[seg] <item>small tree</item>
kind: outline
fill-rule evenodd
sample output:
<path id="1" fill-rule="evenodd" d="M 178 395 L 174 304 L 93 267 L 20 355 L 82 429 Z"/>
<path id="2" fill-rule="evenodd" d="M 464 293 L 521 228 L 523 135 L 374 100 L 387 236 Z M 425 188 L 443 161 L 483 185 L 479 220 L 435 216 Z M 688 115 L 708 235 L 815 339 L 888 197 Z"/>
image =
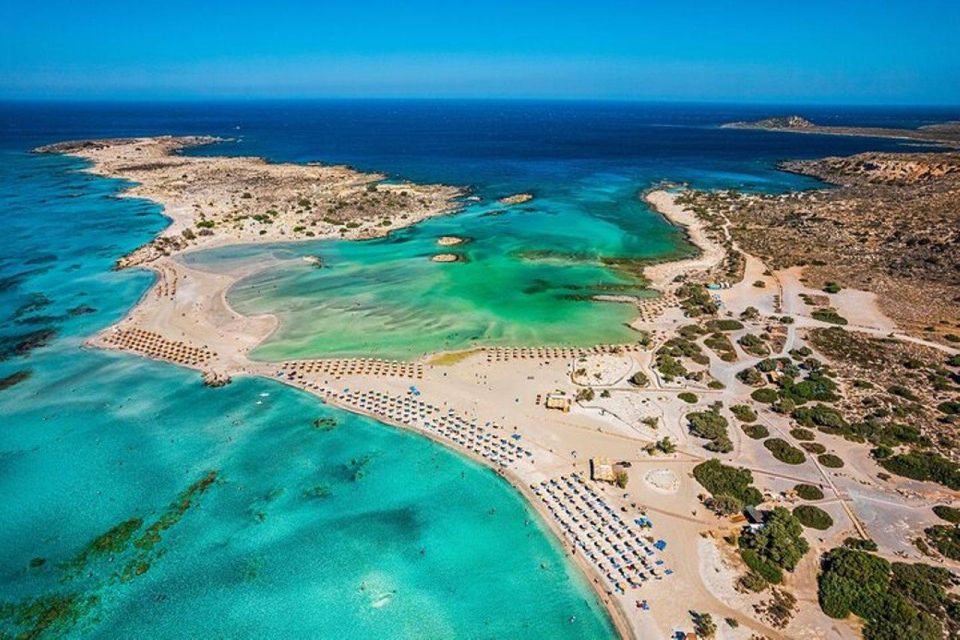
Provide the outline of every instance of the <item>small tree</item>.
<path id="1" fill-rule="evenodd" d="M 735 497 L 727 495 L 722 495 L 711 497 L 706 500 L 704 504 L 718 515 L 722 517 L 731 515 L 741 512 L 744 506 L 742 501 Z"/>
<path id="2" fill-rule="evenodd" d="M 714 622 L 710 613 L 696 613 L 694 617 L 695 630 L 698 635 L 705 638 L 713 638 L 717 630 L 716 624 Z"/>
<path id="3" fill-rule="evenodd" d="M 621 470 L 616 472 L 615 477 L 615 482 L 617 486 L 621 489 L 625 489 L 627 486 L 629 478 L 627 473 Z"/>
<path id="4" fill-rule="evenodd" d="M 673 454 L 676 450 L 676 446 L 668 436 L 663 438 L 656 443 L 656 449 L 665 454 Z"/>

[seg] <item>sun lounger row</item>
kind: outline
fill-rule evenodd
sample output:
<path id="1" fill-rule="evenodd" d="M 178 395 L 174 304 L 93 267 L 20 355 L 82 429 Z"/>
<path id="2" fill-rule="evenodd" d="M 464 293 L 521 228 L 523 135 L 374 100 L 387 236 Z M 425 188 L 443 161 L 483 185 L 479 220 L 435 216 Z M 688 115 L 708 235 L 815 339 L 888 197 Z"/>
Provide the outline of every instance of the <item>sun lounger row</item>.
<path id="1" fill-rule="evenodd" d="M 636 519 L 630 523 L 626 522 L 617 511 L 578 474 L 574 473 L 531 485 L 533 492 L 544 504 L 557 523 L 576 553 L 581 553 L 606 579 L 614 590 L 624 594 L 627 588 L 639 588 L 645 581 L 661 579 L 672 572 L 663 568 L 663 560 L 656 558 L 656 548 L 645 536 L 640 522 L 647 523 L 647 519 Z"/>
<path id="2" fill-rule="evenodd" d="M 354 359 L 333 359 L 298 361 L 285 362 L 282 367 L 291 379 L 306 374 L 324 374 L 337 377 L 347 375 L 368 375 L 392 377 L 414 378 L 419 379 L 423 377 L 423 365 L 419 363 L 369 358 L 358 358 Z"/>
<path id="3" fill-rule="evenodd" d="M 510 348 L 497 347 L 484 349 L 488 362 L 498 362 L 519 359 L 539 360 L 550 359 L 569 359 L 591 355 L 636 352 L 644 350 L 639 344 L 610 345 L 609 344 L 590 347 L 536 347 L 526 348 L 522 347 Z"/>
<path id="4" fill-rule="evenodd" d="M 216 354 L 204 346 L 196 346 L 180 341 L 170 340 L 155 333 L 136 328 L 127 330 L 117 329 L 103 336 L 103 341 L 107 344 L 122 349 L 133 351 L 150 357 L 188 366 L 199 366 L 208 363 Z"/>
<path id="5" fill-rule="evenodd" d="M 485 459 L 498 466 L 508 467 L 521 461 L 533 459 L 533 453 L 518 444 L 516 440 L 502 437 L 494 433 L 496 426 L 491 423 L 482 424 L 459 417 L 453 410 L 443 410 L 431 404 L 418 400 L 412 396 L 398 396 L 376 391 L 357 392 L 353 391 L 334 392 L 321 390 L 331 400 L 347 405 L 388 421 L 420 429 Z"/>

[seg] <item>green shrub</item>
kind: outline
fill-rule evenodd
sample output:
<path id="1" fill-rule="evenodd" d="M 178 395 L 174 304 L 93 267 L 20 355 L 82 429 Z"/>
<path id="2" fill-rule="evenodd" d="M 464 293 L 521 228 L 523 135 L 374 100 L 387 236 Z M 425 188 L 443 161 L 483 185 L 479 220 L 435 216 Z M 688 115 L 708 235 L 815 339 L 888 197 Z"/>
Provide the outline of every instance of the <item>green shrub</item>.
<path id="1" fill-rule="evenodd" d="M 735 514 L 741 512 L 744 507 L 743 502 L 739 499 L 735 497 L 727 495 L 721 495 L 708 498 L 704 503 L 706 507 L 721 517 Z"/>
<path id="2" fill-rule="evenodd" d="M 776 459 L 787 464 L 795 465 L 804 463 L 806 459 L 804 454 L 801 450 L 794 447 L 782 439 L 778 438 L 772 438 L 767 440 L 762 444 L 771 452 Z"/>
<path id="3" fill-rule="evenodd" d="M 912 401 L 917 401 L 918 397 L 908 388 L 902 385 L 895 384 L 888 387 L 887 391 L 892 394 L 906 399 Z"/>
<path id="4" fill-rule="evenodd" d="M 800 505 L 793 510 L 793 513 L 803 526 L 819 530 L 825 530 L 830 528 L 833 524 L 833 519 L 827 512 L 820 508 L 812 505 Z"/>
<path id="5" fill-rule="evenodd" d="M 934 514 L 941 519 L 954 524 L 960 523 L 960 509 L 944 505 L 936 505 L 933 509 Z"/>
<path id="6" fill-rule="evenodd" d="M 826 447 L 820 443 L 814 442 L 801 442 L 799 446 L 807 452 L 813 454 L 821 454 L 826 452 Z"/>
<path id="7" fill-rule="evenodd" d="M 736 319 L 713 319 L 706 322 L 706 326 L 711 332 L 722 331 L 720 332 L 734 331 L 743 329 L 744 325 Z"/>
<path id="8" fill-rule="evenodd" d="M 689 404 L 695 404 L 698 400 L 697 396 L 693 393 L 689 392 L 682 392 L 678 394 L 678 398 L 683 401 Z"/>
<path id="9" fill-rule="evenodd" d="M 755 401 L 769 404 L 777 401 L 779 397 L 775 390 L 768 388 L 761 388 L 752 392 L 751 397 Z"/>
<path id="10" fill-rule="evenodd" d="M 960 414 L 960 400 L 956 400 L 952 401 L 946 401 L 941 403 L 937 405 L 937 409 L 943 413 L 949 415 L 956 415 Z"/>
<path id="11" fill-rule="evenodd" d="M 916 480 L 937 482 L 955 490 L 960 490 L 960 466 L 932 451 L 914 452 L 894 455 L 879 462 L 882 467 L 891 473 Z"/>
<path id="12" fill-rule="evenodd" d="M 697 437 L 706 439 L 711 441 L 705 446 L 708 450 L 720 452 L 728 452 L 732 450 L 732 444 L 729 439 L 727 420 L 717 412 L 712 411 L 694 412 L 687 415 L 690 432 Z"/>
<path id="13" fill-rule="evenodd" d="M 746 423 L 751 423 L 756 421 L 758 417 L 753 408 L 748 405 L 738 404 L 730 407 L 730 410 L 739 421 Z"/>
<path id="14" fill-rule="evenodd" d="M 753 439 L 759 440 L 767 438 L 769 435 L 769 431 L 766 426 L 759 424 L 753 424 L 751 425 L 742 425 L 742 429 L 744 433 Z"/>
<path id="15" fill-rule="evenodd" d="M 853 612 L 866 622 L 862 636 L 868 640 L 941 640 L 944 632 L 940 619 L 957 620 L 956 602 L 945 590 L 951 586 L 951 573 L 946 569 L 923 564 L 893 563 L 869 553 L 844 546 L 832 550 L 823 556 L 822 570 L 818 579 L 818 596 L 822 610 L 829 616 L 843 619 Z"/>
<path id="16" fill-rule="evenodd" d="M 844 325 L 849 324 L 847 320 L 841 316 L 833 309 L 816 309 L 810 315 L 815 319 L 824 322 L 837 325 Z"/>
<path id="17" fill-rule="evenodd" d="M 795 382 L 795 376 L 785 375 L 779 380 L 780 394 L 782 398 L 791 400 L 797 405 L 802 405 L 810 401 L 829 402 L 837 402 L 841 397 L 836 393 L 837 385 L 820 370 L 809 372 L 806 378 Z"/>
<path id="18" fill-rule="evenodd" d="M 804 441 L 811 441 L 815 440 L 815 433 L 807 429 L 798 427 L 790 430 L 791 436 L 797 440 Z"/>
<path id="19" fill-rule="evenodd" d="M 931 544 L 944 556 L 953 560 L 960 560 L 960 529 L 954 526 L 940 525 L 935 525 L 924 530 Z"/>
<path id="20" fill-rule="evenodd" d="M 720 359 L 726 362 L 735 362 L 737 359 L 737 353 L 732 343 L 726 335 L 719 332 L 713 333 L 704 340 L 704 345 L 714 351 Z"/>
<path id="21" fill-rule="evenodd" d="M 744 550 L 754 551 L 763 564 L 753 563 L 757 566 L 751 565 L 751 561 L 744 558 L 749 566 L 770 582 L 779 582 L 770 578 L 763 568 L 765 563 L 780 569 L 792 571 L 805 553 L 809 550 L 809 545 L 802 535 L 802 525 L 796 517 L 783 507 L 776 507 L 766 520 L 762 528 L 746 532 L 740 537 L 741 556 Z"/>
<path id="22" fill-rule="evenodd" d="M 818 461 L 823 467 L 832 468 L 842 468 L 844 464 L 843 460 L 834 454 L 825 453 L 818 456 Z"/>
<path id="23" fill-rule="evenodd" d="M 750 386 L 755 386 L 762 385 L 764 381 L 763 377 L 757 369 L 753 367 L 748 367 L 737 373 L 737 378 L 742 382 Z"/>
<path id="24" fill-rule="evenodd" d="M 849 426 L 842 416 L 837 410 L 822 404 L 817 404 L 810 407 L 798 407 L 792 412 L 791 416 L 802 425 L 808 427 L 818 427 L 824 430 L 843 430 Z"/>
<path id="25" fill-rule="evenodd" d="M 737 498 L 747 505 L 757 505 L 763 500 L 762 495 L 752 484 L 753 479 L 750 471 L 746 469 L 727 466 L 722 464 L 719 460 L 711 459 L 696 466 L 693 470 L 693 474 L 698 483 L 714 496 L 726 495 Z"/>
<path id="26" fill-rule="evenodd" d="M 782 582 L 783 578 L 783 570 L 774 564 L 765 560 L 753 549 L 741 549 L 740 553 L 743 560 L 750 569 L 766 583 L 778 584 Z"/>
<path id="27" fill-rule="evenodd" d="M 891 569 L 890 563 L 884 559 L 864 552 L 842 547 L 838 547 L 825 554 L 822 560 L 822 571 L 818 580 L 818 597 L 821 608 L 825 614 L 833 618 L 845 618 L 852 612 L 865 618 L 872 617 L 888 588 Z"/>
<path id="28" fill-rule="evenodd" d="M 878 545 L 873 540 L 850 537 L 844 539 L 843 545 L 848 548 L 857 550 L 874 552 L 878 550 Z"/>
<path id="29" fill-rule="evenodd" d="M 758 593 L 763 591 L 768 588 L 769 582 L 759 574 L 751 570 L 741 577 L 739 581 L 740 585 L 749 590 Z"/>
<path id="30" fill-rule="evenodd" d="M 810 501 L 820 500 L 824 498 L 824 494 L 820 488 L 814 485 L 806 484 L 797 484 L 794 488 L 794 490 L 798 496 L 802 499 Z"/>
<path id="31" fill-rule="evenodd" d="M 770 349 L 762 339 L 755 335 L 751 334 L 746 334 L 737 340 L 741 347 L 748 353 L 759 357 L 763 357 L 770 354 Z"/>
<path id="32" fill-rule="evenodd" d="M 688 317 L 698 317 L 704 315 L 714 315 L 718 309 L 709 292 L 703 285 L 692 283 L 686 283 L 678 289 L 677 294 L 681 306 Z"/>
<path id="33" fill-rule="evenodd" d="M 841 289 L 840 285 L 834 282 L 827 282 L 823 288 L 823 291 L 830 294 L 834 294 L 838 293 Z"/>

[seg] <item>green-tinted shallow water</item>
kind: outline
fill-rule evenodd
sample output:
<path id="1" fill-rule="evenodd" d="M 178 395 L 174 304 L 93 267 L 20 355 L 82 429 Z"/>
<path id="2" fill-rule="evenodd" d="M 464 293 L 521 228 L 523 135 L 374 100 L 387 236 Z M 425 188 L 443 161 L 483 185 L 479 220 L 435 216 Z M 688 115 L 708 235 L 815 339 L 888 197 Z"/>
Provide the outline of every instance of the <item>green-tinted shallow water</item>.
<path id="1" fill-rule="evenodd" d="M 679 231 L 650 211 L 640 198 L 635 184 L 605 176 L 574 185 L 559 185 L 529 203 L 507 207 L 495 203 L 468 204 L 464 211 L 393 233 L 387 238 L 363 242 L 326 241 L 273 247 L 281 262 L 242 280 L 228 295 L 232 305 L 245 314 L 275 313 L 280 319 L 280 329 L 255 351 L 255 357 L 272 360 L 309 356 L 351 355 L 410 358 L 429 352 L 495 345 L 583 345 L 631 341 L 638 335 L 625 325 L 636 315 L 631 304 L 590 301 L 594 294 L 648 296 L 633 264 L 614 268 L 602 261 L 625 258 L 629 261 L 683 256 L 692 251 Z M 262 248 L 226 248 L 192 255 L 187 261 L 204 268 L 229 269 L 263 257 Z M 468 243 L 452 248 L 438 247 L 436 239 L 447 234 L 468 238 Z M 435 263 L 429 258 L 445 251 L 462 255 L 463 262 Z M 301 258 L 319 255 L 324 266 L 320 269 Z"/>

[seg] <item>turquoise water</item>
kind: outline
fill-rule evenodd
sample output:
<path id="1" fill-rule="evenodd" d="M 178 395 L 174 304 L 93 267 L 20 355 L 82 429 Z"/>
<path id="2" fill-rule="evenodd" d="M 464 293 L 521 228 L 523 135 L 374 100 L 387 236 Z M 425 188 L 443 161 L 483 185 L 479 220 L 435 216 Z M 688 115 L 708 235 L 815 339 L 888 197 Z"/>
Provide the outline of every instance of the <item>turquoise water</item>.
<path id="1" fill-rule="evenodd" d="M 580 575 L 572 574 L 559 549 L 513 490 L 495 475 L 427 441 L 366 419 L 326 408 L 310 396 L 265 380 L 241 380 L 216 391 L 202 386 L 196 373 L 130 356 L 82 349 L 83 338 L 123 315 L 151 282 L 146 273 L 109 271 L 114 258 L 147 239 L 164 224 L 156 206 L 144 201 L 112 198 L 119 183 L 74 173 L 80 162 L 8 152 L 0 157 L 0 204 L 8 221 L 2 299 L 5 317 L 30 304 L 4 327 L 7 343 L 26 332 L 54 327 L 59 332 L 46 347 L 0 362 L 0 376 L 29 369 L 33 377 L 0 393 L 0 489 L 5 498 L 0 505 L 0 601 L 23 604 L 55 596 L 75 599 L 75 620 L 63 618 L 43 637 L 136 638 L 222 637 L 227 638 L 301 637 L 502 638 L 530 632 L 555 637 L 612 637 L 609 624 Z M 211 470 L 218 478 L 145 553 L 136 544 L 150 525 L 170 513 L 170 503 Z M 100 555 L 82 554 L 90 541 L 134 517 L 144 521 L 125 544 Z M 314 429 L 312 421 L 328 415 L 338 422 L 333 431 Z M 19 631 L 31 627 L 0 619 L 0 631 Z M 96 311 L 69 316 L 82 304 Z"/>
<path id="2" fill-rule="evenodd" d="M 532 190 L 538 199 L 498 217 L 481 206 L 369 243 L 322 243 L 228 251 L 200 257 L 212 269 L 268 258 L 272 266 L 240 284 L 232 298 L 247 310 L 272 309 L 291 320 L 260 355 L 367 350 L 395 353 L 480 341 L 571 341 L 622 336 L 626 306 L 579 301 L 580 293 L 637 284 L 621 272 L 596 264 L 599 256 L 659 257 L 677 247 L 677 234 L 645 210 L 636 193 L 660 179 L 687 180 L 701 186 L 777 190 L 816 184 L 775 170 L 776 159 L 901 148 L 895 142 L 720 130 L 716 123 L 769 115 L 749 109 L 628 105 L 374 102 L 281 104 L 0 105 L 0 318 L 0 378 L 20 372 L 31 377 L 0 392 L 0 600 L 0 636 L 34 627 L 30 613 L 56 613 L 42 637 L 125 638 L 369 638 L 611 638 L 614 632 L 582 579 L 565 564 L 561 551 L 510 487 L 491 473 L 421 438 L 325 407 L 311 397 L 266 380 L 238 380 L 223 389 L 203 388 L 196 373 L 130 356 L 84 349 L 84 339 L 123 316 L 151 284 L 147 272 L 110 270 L 116 259 L 152 237 L 166 224 L 156 204 L 114 197 L 123 184 L 78 173 L 78 161 L 26 153 L 38 144 L 96 136 L 194 133 L 239 136 L 239 140 L 197 153 L 251 153 L 287 161 L 330 160 L 418 180 L 469 186 L 488 203 L 500 196 Z M 470 235 L 467 264 L 429 263 L 437 235 Z M 955 120 L 958 114 L 896 113 L 884 118 Z M 359 341 L 360 328 L 383 329 L 376 345 Z M 299 257 L 319 253 L 331 268 L 314 270 Z M 311 426 L 319 416 L 336 419 L 332 432 Z M 881 116 L 843 113 L 846 123 Z M 328 313 L 340 320 L 326 324 L 310 316 Z"/>

